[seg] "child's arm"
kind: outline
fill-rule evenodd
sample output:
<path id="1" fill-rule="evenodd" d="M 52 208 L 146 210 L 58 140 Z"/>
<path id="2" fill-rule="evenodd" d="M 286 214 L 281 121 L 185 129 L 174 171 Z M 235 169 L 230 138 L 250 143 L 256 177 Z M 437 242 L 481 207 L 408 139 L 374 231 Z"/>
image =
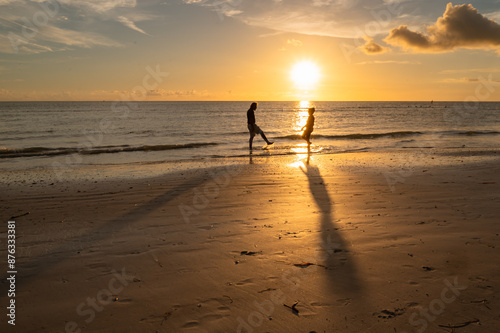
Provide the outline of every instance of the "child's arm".
<path id="1" fill-rule="evenodd" d="M 309 125 L 310 125 L 311 120 L 311 116 L 309 116 L 307 120 L 307 121 L 306 125 L 303 126 L 301 130 L 303 130 Z"/>

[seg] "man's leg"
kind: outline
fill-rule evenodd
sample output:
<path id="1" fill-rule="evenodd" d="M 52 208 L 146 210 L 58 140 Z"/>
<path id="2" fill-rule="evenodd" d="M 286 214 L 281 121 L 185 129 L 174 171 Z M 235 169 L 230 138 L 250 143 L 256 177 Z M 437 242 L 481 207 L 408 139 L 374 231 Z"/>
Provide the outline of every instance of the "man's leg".
<path id="1" fill-rule="evenodd" d="M 270 142 L 266 137 L 263 131 L 260 132 L 261 135 L 264 140 L 268 145 L 273 144 L 273 142 Z"/>

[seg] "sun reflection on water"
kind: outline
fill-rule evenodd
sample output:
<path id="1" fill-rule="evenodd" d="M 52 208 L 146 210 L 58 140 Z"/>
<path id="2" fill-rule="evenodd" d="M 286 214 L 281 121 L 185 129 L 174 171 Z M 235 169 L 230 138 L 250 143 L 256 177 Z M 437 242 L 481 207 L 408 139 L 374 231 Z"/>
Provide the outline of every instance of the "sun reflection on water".
<path id="1" fill-rule="evenodd" d="M 299 104 L 299 108 L 303 109 L 306 108 L 306 109 L 310 107 L 311 107 L 311 103 L 308 101 L 300 101 Z"/>
<path id="2" fill-rule="evenodd" d="M 308 108 L 310 108 L 312 104 L 308 101 L 300 101 L 297 106 L 297 110 L 295 115 L 294 120 L 293 130 L 298 132 L 301 131 L 302 127 L 306 125 L 308 117 Z"/>
<path id="3" fill-rule="evenodd" d="M 290 166 L 295 167 L 303 167 L 305 163 L 309 163 L 312 156 L 312 154 L 320 152 L 325 148 L 320 145 L 314 143 L 308 147 L 307 143 L 301 139 L 290 148 L 292 153 L 296 156 L 296 162 L 291 163 Z M 301 136 L 303 132 L 302 129 L 306 124 L 309 116 L 308 111 L 309 108 L 314 107 L 310 101 L 301 101 L 296 104 L 295 108 L 295 112 L 292 130 L 296 133 L 294 134 Z"/>

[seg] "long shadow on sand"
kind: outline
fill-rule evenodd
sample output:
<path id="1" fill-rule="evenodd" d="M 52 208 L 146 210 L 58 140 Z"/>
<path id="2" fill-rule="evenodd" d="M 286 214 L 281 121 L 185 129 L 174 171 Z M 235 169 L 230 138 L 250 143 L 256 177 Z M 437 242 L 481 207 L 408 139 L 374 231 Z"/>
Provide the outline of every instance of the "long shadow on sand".
<path id="1" fill-rule="evenodd" d="M 157 196 L 122 215 L 106 222 L 100 226 L 89 231 L 84 234 L 68 238 L 52 251 L 43 255 L 33 258 L 21 264 L 19 269 L 22 274 L 19 274 L 21 278 L 17 281 L 18 285 L 28 283 L 46 271 L 53 269 L 57 264 L 66 260 L 74 260 L 77 255 L 76 247 L 82 250 L 89 249 L 100 241 L 108 239 L 118 232 L 122 231 L 142 219 L 150 213 L 176 198 L 182 194 L 202 185 L 209 180 L 206 175 L 200 175 L 175 186 L 164 193 Z M 4 281 L 8 275 L 1 277 Z M 184 223 L 183 220 L 178 223 Z"/>
<path id="2" fill-rule="evenodd" d="M 310 164 L 309 155 L 305 167 L 301 169 L 308 179 L 310 190 L 316 204 L 320 210 L 321 218 L 321 245 L 324 251 L 322 256 L 324 266 L 326 264 L 326 273 L 331 291 L 335 295 L 351 298 L 361 293 L 361 287 L 359 283 L 355 266 L 351 257 L 349 254 L 349 250 L 333 221 L 333 209 L 334 203 L 330 197 L 324 180 L 318 167 Z"/>

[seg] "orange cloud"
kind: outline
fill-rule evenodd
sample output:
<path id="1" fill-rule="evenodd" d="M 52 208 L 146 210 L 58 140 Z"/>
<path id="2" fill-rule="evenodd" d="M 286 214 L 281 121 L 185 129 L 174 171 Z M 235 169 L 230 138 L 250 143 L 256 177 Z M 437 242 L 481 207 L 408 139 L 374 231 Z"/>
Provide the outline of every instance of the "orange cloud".
<path id="1" fill-rule="evenodd" d="M 435 52 L 448 52 L 460 48 L 489 49 L 498 49 L 500 52 L 500 24 L 480 14 L 471 4 L 453 6 L 452 3 L 448 3 L 444 15 L 439 18 L 435 24 L 428 27 L 426 34 L 410 30 L 407 25 L 402 25 L 397 28 L 391 30 L 389 36 L 384 39 L 385 42 L 392 45 L 399 46 L 407 50 L 426 53 Z"/>
<path id="2" fill-rule="evenodd" d="M 382 46 L 374 42 L 372 38 L 371 38 L 367 36 L 363 38 L 366 40 L 366 44 L 359 47 L 358 48 L 366 54 L 368 55 L 381 54 L 387 52 L 389 49 Z"/>

